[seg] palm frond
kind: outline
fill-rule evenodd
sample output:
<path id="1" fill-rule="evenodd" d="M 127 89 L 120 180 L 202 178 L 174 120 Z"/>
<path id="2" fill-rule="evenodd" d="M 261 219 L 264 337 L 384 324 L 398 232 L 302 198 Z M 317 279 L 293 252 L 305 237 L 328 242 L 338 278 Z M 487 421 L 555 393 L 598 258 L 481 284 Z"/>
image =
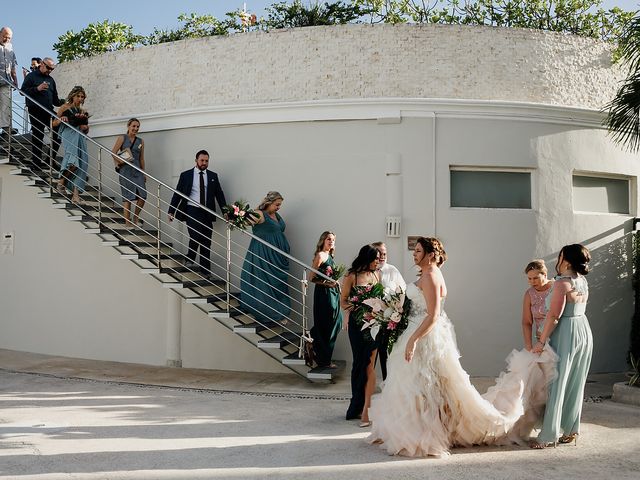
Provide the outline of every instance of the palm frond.
<path id="1" fill-rule="evenodd" d="M 640 149 L 640 69 L 632 74 L 626 79 L 624 84 L 620 87 L 615 97 L 609 104 L 605 105 L 604 110 L 608 113 L 603 123 L 609 130 L 612 137 L 615 142 L 635 153 Z"/>

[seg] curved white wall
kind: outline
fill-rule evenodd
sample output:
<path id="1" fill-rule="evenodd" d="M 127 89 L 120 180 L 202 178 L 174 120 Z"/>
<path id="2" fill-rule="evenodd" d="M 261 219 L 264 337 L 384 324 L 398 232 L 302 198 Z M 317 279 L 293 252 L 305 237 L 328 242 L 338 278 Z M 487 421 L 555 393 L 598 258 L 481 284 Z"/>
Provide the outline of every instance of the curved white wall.
<path id="1" fill-rule="evenodd" d="M 531 258 L 543 257 L 553 266 L 558 251 L 565 243 L 584 242 L 594 254 L 589 315 L 595 338 L 594 372 L 623 370 L 632 308 L 630 228 L 637 207 L 637 159 L 614 146 L 600 127 L 599 107 L 613 95 L 620 72 L 610 64 L 608 46 L 591 40 L 537 31 L 470 27 L 349 25 L 191 40 L 111 54 L 62 65 L 55 71 L 61 92 L 78 83 L 88 88 L 93 136 L 110 147 L 129 116 L 141 117 L 149 173 L 173 186 L 180 171 L 192 165 L 194 152 L 204 147 L 213 154 L 213 168 L 219 173 L 228 199 L 244 198 L 254 205 L 267 190 L 276 189 L 285 195 L 283 210 L 293 255 L 309 261 L 319 233 L 328 228 L 338 233 L 337 261 L 348 264 L 363 243 L 386 239 L 391 261 L 411 280 L 411 256 L 406 247 L 408 235 L 436 235 L 443 239 L 450 258 L 444 268 L 450 292 L 446 307 L 456 326 L 464 364 L 472 374 L 494 375 L 511 349 L 521 347 L 520 318 L 522 296 L 526 286 L 522 269 Z M 532 208 L 524 210 L 450 208 L 450 166 L 514 168 L 532 172 Z M 631 211 L 629 215 L 574 213 L 570 178 L 576 170 L 631 178 Z M 400 205 L 402 220 L 401 238 L 384 238 L 384 218 Z M 202 351 L 198 327 L 183 336 L 183 353 Z M 399 160 L 399 180 L 392 184 L 386 180 L 391 157 Z M 341 335 L 335 357 L 350 358 L 348 339 Z M 220 369 L 215 358 L 204 358 L 197 365 Z M 354 201 L 354 191 L 365 191 L 368 202 Z"/>
<path id="2" fill-rule="evenodd" d="M 616 89 L 619 72 L 611 66 L 609 46 L 605 43 L 574 36 L 525 29 L 429 25 L 344 25 L 328 27 L 317 27 L 194 39 L 107 54 L 60 65 L 55 73 L 62 95 L 74 85 L 83 85 L 88 93 L 88 107 L 98 119 L 215 106 L 230 106 L 335 99 L 406 98 L 431 98 L 496 100 L 600 108 Z"/>

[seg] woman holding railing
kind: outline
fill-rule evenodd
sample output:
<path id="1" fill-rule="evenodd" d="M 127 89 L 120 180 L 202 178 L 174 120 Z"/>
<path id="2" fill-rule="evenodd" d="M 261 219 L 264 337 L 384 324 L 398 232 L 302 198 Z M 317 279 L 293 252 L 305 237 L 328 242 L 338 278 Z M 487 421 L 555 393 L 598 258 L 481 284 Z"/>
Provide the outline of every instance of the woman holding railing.
<path id="1" fill-rule="evenodd" d="M 242 310 L 253 315 L 259 323 L 268 324 L 275 322 L 286 324 L 290 309 L 290 299 L 288 287 L 288 280 L 289 262 L 288 258 L 256 239 L 252 239 L 243 264 L 241 276 L 241 290 L 240 301 Z M 284 232 L 286 226 L 284 221 L 278 213 L 283 202 L 283 197 L 279 192 L 269 191 L 256 211 L 257 216 L 252 229 L 255 236 L 288 254 L 290 250 L 289 244 Z"/>
<path id="2" fill-rule="evenodd" d="M 79 194 L 84 192 L 88 171 L 88 155 L 85 135 L 89 132 L 88 119 L 89 115 L 83 107 L 86 96 L 85 90 L 80 86 L 75 86 L 68 95 L 65 104 L 60 107 L 57 118 L 53 120 L 53 127 L 60 125 L 60 134 L 64 151 L 57 188 L 57 192 L 65 196 L 67 187 L 72 190 L 72 202 L 76 204 L 82 204 Z"/>
<path id="3" fill-rule="evenodd" d="M 139 216 L 147 198 L 146 183 L 146 177 L 143 172 L 145 170 L 144 141 L 137 136 L 140 126 L 139 119 L 132 118 L 127 121 L 127 134 L 119 135 L 111 151 L 123 158 L 139 169 L 134 168 L 117 156 L 113 156 L 115 163 L 115 168 L 119 175 L 125 223 L 125 228 L 135 228 L 143 226 Z M 132 220 L 131 218 L 131 204 L 134 200 L 136 204 Z"/>

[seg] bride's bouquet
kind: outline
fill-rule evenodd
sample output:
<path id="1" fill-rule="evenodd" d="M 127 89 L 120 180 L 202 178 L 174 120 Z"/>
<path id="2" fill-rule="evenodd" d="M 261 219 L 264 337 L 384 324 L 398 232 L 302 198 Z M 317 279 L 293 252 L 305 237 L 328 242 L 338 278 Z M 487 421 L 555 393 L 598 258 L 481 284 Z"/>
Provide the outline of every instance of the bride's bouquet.
<path id="1" fill-rule="evenodd" d="M 365 299 L 362 303 L 370 308 L 363 315 L 363 321 L 362 330 L 369 329 L 370 337 L 375 340 L 378 334 L 381 329 L 392 331 L 396 330 L 402 319 L 404 311 L 404 300 L 405 296 L 402 288 L 398 287 L 393 291 L 389 290 L 383 290 L 383 295 L 380 297 L 376 297 Z"/>
<path id="2" fill-rule="evenodd" d="M 253 219 L 259 216 L 255 211 L 251 209 L 249 204 L 242 200 L 238 200 L 231 204 L 222 207 L 222 211 L 230 223 L 232 229 L 236 228 L 244 230 L 249 226 L 253 224 Z"/>

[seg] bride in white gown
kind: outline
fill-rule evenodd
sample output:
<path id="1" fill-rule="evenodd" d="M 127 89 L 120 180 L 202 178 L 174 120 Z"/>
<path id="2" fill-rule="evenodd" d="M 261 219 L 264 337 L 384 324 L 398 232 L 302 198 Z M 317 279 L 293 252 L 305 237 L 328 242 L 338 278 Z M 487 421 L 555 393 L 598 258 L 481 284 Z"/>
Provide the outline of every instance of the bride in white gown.
<path id="1" fill-rule="evenodd" d="M 409 324 L 396 343 L 388 361 L 388 376 L 381 393 L 373 397 L 369 413 L 372 424 L 372 433 L 368 439 L 369 443 L 380 443 L 390 454 L 411 456 L 446 455 L 451 447 L 516 442 L 526 439 L 539 418 L 540 402 L 544 405 L 547 396 L 539 394 L 552 379 L 555 373 L 556 354 L 547 346 L 540 356 L 524 350 L 510 354 L 507 371 L 501 374 L 494 386 L 483 397 L 475 388 L 460 363 L 453 326 L 442 307 L 447 293 L 446 285 L 439 267 L 447 258 L 440 240 L 420 237 L 414 251 L 414 261 L 421 269 L 421 276 L 417 282 L 408 286 L 406 294 L 411 301 Z"/>

